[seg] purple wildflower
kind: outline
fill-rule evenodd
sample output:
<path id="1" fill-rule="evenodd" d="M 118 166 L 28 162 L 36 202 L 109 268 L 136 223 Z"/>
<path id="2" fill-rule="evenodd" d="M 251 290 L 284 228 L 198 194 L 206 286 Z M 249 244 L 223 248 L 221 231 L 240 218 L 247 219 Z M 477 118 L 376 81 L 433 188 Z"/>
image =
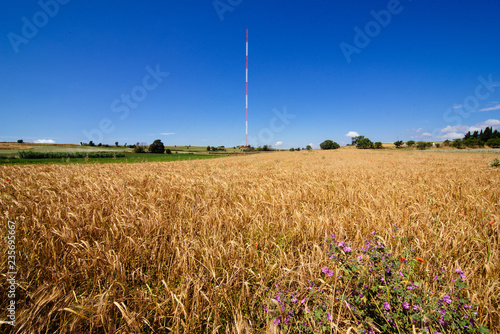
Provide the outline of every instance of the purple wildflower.
<path id="1" fill-rule="evenodd" d="M 327 314 L 327 318 L 329 321 L 333 321 L 333 319 L 332 315 L 328 312 Z"/>
<path id="2" fill-rule="evenodd" d="M 466 277 L 462 269 L 460 268 L 456 269 L 455 272 L 459 274 L 461 279 L 464 280 L 465 280 Z"/>
<path id="3" fill-rule="evenodd" d="M 384 303 L 383 305 L 385 310 L 390 311 L 391 309 L 391 308 L 388 302 L 384 302 Z"/>
<path id="4" fill-rule="evenodd" d="M 402 304 L 403 309 L 408 310 L 410 307 L 408 302 L 406 301 L 405 300 Z"/>
<path id="5" fill-rule="evenodd" d="M 351 248 L 349 246 L 345 246 L 344 249 L 345 252 L 347 253 L 351 252 Z"/>
<path id="6" fill-rule="evenodd" d="M 293 304 L 294 303 L 295 303 L 299 300 L 296 298 L 294 298 L 291 300 Z"/>

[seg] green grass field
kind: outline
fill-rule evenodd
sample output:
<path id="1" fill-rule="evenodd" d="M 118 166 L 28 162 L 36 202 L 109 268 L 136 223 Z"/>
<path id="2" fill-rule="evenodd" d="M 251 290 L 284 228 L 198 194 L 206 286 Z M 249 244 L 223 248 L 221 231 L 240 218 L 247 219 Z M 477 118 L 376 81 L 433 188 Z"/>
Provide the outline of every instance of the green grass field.
<path id="1" fill-rule="evenodd" d="M 167 146 L 174 154 L 133 153 L 133 149 L 121 146 L 117 147 L 114 146 L 106 147 L 72 145 L 42 144 L 25 143 L 21 144 L 13 143 L 0 143 L 0 164 L 5 165 L 47 164 L 71 164 L 78 163 L 82 164 L 103 163 L 127 163 L 148 162 L 171 161 L 177 161 L 215 158 L 225 156 L 229 153 L 235 153 L 237 150 L 230 148 L 227 152 L 220 151 L 216 153 L 208 152 L 205 147 L 188 147 L 184 146 L 180 147 L 171 146 Z M 18 154 L 19 150 L 28 150 L 36 152 L 62 152 L 66 153 L 83 152 L 120 152 L 125 154 L 125 157 L 113 158 L 82 158 L 40 159 L 19 159 Z"/>

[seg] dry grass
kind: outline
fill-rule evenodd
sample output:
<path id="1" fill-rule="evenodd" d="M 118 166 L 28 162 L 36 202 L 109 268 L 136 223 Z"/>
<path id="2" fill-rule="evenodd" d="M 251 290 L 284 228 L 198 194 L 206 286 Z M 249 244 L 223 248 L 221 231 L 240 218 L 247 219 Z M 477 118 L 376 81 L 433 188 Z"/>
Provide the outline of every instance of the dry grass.
<path id="1" fill-rule="evenodd" d="M 417 255 L 426 260 L 423 274 L 431 287 L 434 270 L 440 267 L 455 268 L 459 266 L 467 273 L 471 300 L 479 306 L 480 320 L 495 333 L 500 325 L 500 256 L 499 231 L 500 169 L 487 167 L 495 156 L 488 154 L 375 151 L 341 149 L 337 151 L 287 152 L 207 160 L 160 163 L 93 165 L 0 166 L 0 218 L 5 237 L 7 220 L 17 221 L 18 296 L 15 333 L 68 333 L 72 331 L 99 333 L 175 332 L 186 333 L 216 332 L 237 333 L 275 331 L 261 315 L 265 289 L 275 283 L 305 285 L 308 279 L 316 280 L 327 261 L 325 239 L 331 232 L 359 246 L 372 230 L 377 230 L 396 253 L 402 250 L 399 241 L 391 237 L 392 226 L 398 225 L 400 235 L 408 235 Z M 0 256 L 2 265 L 0 315 L 3 319 L 6 306 L 6 240 L 4 236 Z M 346 332 L 350 324 L 338 318 L 339 333 Z M 0 325 L 1 331 L 11 329 L 6 325 Z"/>

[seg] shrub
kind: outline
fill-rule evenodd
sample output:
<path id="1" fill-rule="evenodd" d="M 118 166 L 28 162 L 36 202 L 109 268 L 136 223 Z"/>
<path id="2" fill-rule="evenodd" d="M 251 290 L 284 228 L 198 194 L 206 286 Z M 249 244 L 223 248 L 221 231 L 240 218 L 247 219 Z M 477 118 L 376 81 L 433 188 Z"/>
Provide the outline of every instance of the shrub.
<path id="1" fill-rule="evenodd" d="M 485 144 L 491 148 L 499 148 L 500 146 L 500 138 L 491 138 L 493 139 L 489 139 Z"/>
<path id="2" fill-rule="evenodd" d="M 374 144 L 374 148 L 377 149 L 382 149 L 383 147 L 382 143 L 380 142 L 375 142 Z"/>
<path id="3" fill-rule="evenodd" d="M 165 151 L 164 145 L 161 141 L 160 139 L 156 139 L 149 147 L 149 152 L 152 153 L 159 153 L 163 154 Z"/>
<path id="4" fill-rule="evenodd" d="M 21 139 L 17 140 L 17 142 L 18 143 L 22 144 L 24 142 L 22 141 L 24 140 Z"/>
<path id="5" fill-rule="evenodd" d="M 166 154 L 172 154 L 171 149 L 167 148 L 166 150 Z"/>
<path id="6" fill-rule="evenodd" d="M 309 150 L 307 151 L 311 150 L 312 150 L 312 149 L 311 145 L 308 145 L 306 146 L 306 150 Z"/>
<path id="7" fill-rule="evenodd" d="M 79 158 L 104 158 L 125 157 L 125 153 L 100 152 L 37 152 L 24 150 L 22 151 L 18 151 L 19 158 L 24 159 L 62 159 L 72 158 L 70 159 Z"/>
<path id="8" fill-rule="evenodd" d="M 411 140 L 409 141 L 408 142 L 407 140 L 406 145 L 411 148 L 412 147 L 415 145 L 415 141 Z"/>
<path id="9" fill-rule="evenodd" d="M 401 140 L 397 140 L 399 141 L 394 142 L 394 145 L 397 147 L 395 148 L 399 148 L 403 145 L 403 141 Z"/>
<path id="10" fill-rule="evenodd" d="M 357 143 L 356 147 L 359 149 L 369 149 L 374 148 L 374 144 L 367 138 L 362 138 L 357 141 Z"/>
<path id="11" fill-rule="evenodd" d="M 133 152 L 136 153 L 146 153 L 145 147 L 144 146 L 136 145 L 134 148 Z"/>
<path id="12" fill-rule="evenodd" d="M 463 140 L 461 139 L 454 139 L 453 142 L 451 142 L 450 146 L 458 149 L 463 149 L 464 147 Z"/>
<path id="13" fill-rule="evenodd" d="M 340 145 L 338 143 L 334 142 L 331 140 L 326 140 L 320 144 L 320 148 L 324 150 L 335 149 L 341 148 L 340 147 Z"/>
<path id="14" fill-rule="evenodd" d="M 295 149 L 294 148 L 290 148 L 289 152 L 290 151 L 295 151 Z"/>
<path id="15" fill-rule="evenodd" d="M 417 149 L 424 150 L 432 146 L 432 143 L 428 142 L 420 141 L 416 143 Z"/>
<path id="16" fill-rule="evenodd" d="M 491 164 L 490 166 L 493 167 L 500 167 L 500 160 L 497 158 L 495 158 Z"/>

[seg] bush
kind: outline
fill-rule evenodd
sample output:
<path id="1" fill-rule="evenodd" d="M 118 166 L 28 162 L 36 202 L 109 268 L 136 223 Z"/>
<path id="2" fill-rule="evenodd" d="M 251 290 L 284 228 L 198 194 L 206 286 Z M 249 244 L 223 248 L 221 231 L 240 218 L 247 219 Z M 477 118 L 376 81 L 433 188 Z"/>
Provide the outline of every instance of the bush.
<path id="1" fill-rule="evenodd" d="M 493 139 L 489 139 L 485 144 L 491 148 L 499 148 L 500 146 L 500 138 L 491 138 Z"/>
<path id="2" fill-rule="evenodd" d="M 163 154 L 165 151 L 164 145 L 161 141 L 160 139 L 156 139 L 149 147 L 149 152 L 152 153 L 159 153 Z"/>
<path id="3" fill-rule="evenodd" d="M 415 145 L 415 141 L 411 140 L 409 141 L 408 142 L 407 140 L 406 145 L 411 148 L 412 147 Z"/>
<path id="4" fill-rule="evenodd" d="M 399 148 L 403 145 L 403 141 L 401 140 L 397 140 L 399 141 L 394 142 L 394 145 L 397 147 L 395 148 Z"/>
<path id="5" fill-rule="evenodd" d="M 22 144 L 24 142 L 22 141 L 24 140 L 21 139 L 17 140 L 17 142 L 18 143 Z"/>
<path id="6" fill-rule="evenodd" d="M 432 144 L 433 143 L 429 142 L 420 141 L 416 143 L 417 149 L 424 150 L 432 146 Z"/>
<path id="7" fill-rule="evenodd" d="M 171 150 L 167 148 L 166 150 L 166 154 L 172 154 Z"/>
<path id="8" fill-rule="evenodd" d="M 63 158 L 65 159 L 70 158 L 74 159 L 75 158 L 104 158 L 125 157 L 125 153 L 100 152 L 40 152 L 28 151 L 24 150 L 18 152 L 19 158 L 24 159 L 59 159 Z"/>
<path id="9" fill-rule="evenodd" d="M 290 151 L 295 151 L 295 149 L 294 148 L 290 148 L 289 152 Z"/>
<path id="10" fill-rule="evenodd" d="M 340 147 L 340 145 L 338 143 L 334 142 L 331 140 L 326 140 L 320 144 L 320 148 L 324 150 L 335 149 L 341 148 Z"/>
<path id="11" fill-rule="evenodd" d="M 374 144 L 374 148 L 377 149 L 382 149 L 383 147 L 382 143 L 380 142 L 375 142 Z"/>
<path id="12" fill-rule="evenodd" d="M 497 158 L 495 158 L 491 164 L 490 166 L 493 167 L 500 167 L 500 160 Z"/>
<path id="13" fill-rule="evenodd" d="M 312 150 L 312 149 L 311 145 L 308 145 L 306 146 L 306 150 L 309 150 L 307 151 L 311 150 Z"/>
<path id="14" fill-rule="evenodd" d="M 374 148 L 374 144 L 367 138 L 362 138 L 357 141 L 357 143 L 356 147 L 359 149 L 370 149 Z"/>
<path id="15" fill-rule="evenodd" d="M 146 153 L 146 150 L 144 146 L 142 146 L 136 145 L 134 148 L 133 152 L 136 153 Z"/>
<path id="16" fill-rule="evenodd" d="M 451 142 L 450 146 L 458 149 L 463 149 L 464 147 L 464 145 L 462 139 L 454 139 L 453 142 Z"/>

